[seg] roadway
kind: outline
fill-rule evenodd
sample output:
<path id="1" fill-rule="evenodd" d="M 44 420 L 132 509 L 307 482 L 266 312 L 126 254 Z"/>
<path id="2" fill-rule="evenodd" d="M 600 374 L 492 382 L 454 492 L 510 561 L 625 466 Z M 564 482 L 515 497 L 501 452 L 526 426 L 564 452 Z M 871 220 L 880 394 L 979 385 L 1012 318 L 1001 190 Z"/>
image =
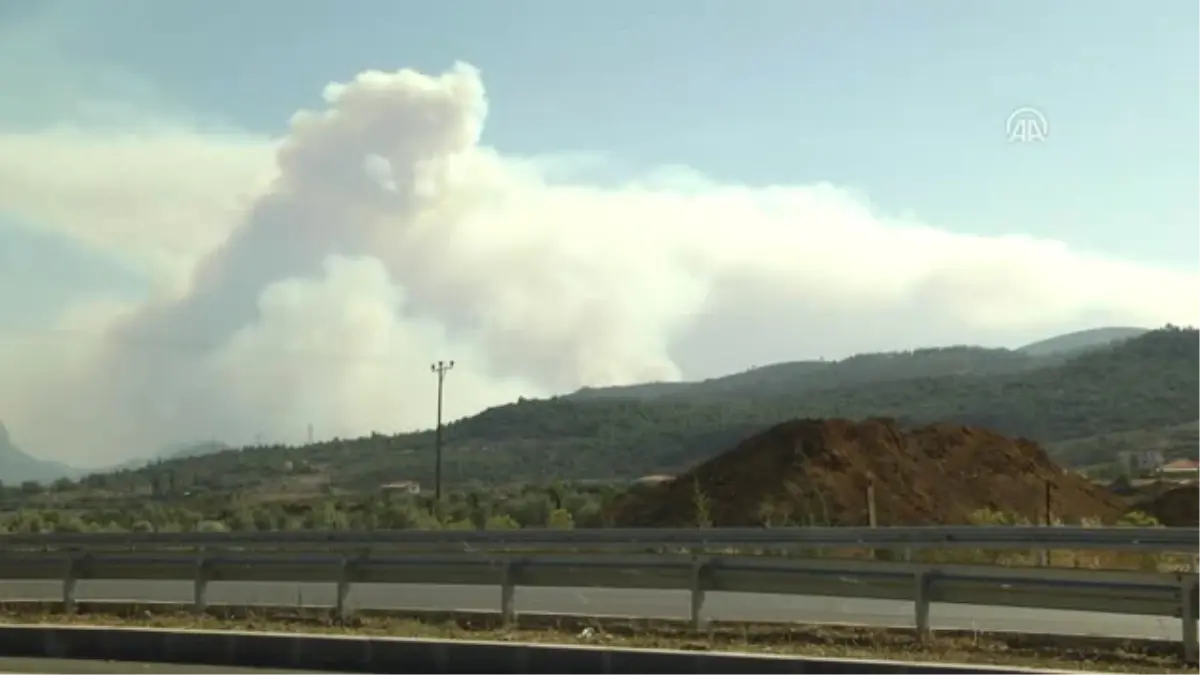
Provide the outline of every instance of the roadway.
<path id="1" fill-rule="evenodd" d="M 933 629 L 944 629 L 1182 640 L 1182 626 L 1178 619 L 1069 611 L 944 604 L 932 604 L 930 618 Z M 912 603 L 899 601 L 708 592 L 703 615 L 716 620 L 767 621 L 855 625 L 877 627 L 914 627 Z M 689 594 L 681 591 L 517 587 L 515 601 L 517 612 L 565 614 L 604 617 L 683 618 L 689 616 Z M 373 609 L 499 611 L 499 587 L 481 586 L 386 585 L 362 584 L 351 587 L 349 606 Z M 208 588 L 209 605 L 308 607 L 329 607 L 336 603 L 334 584 L 234 582 L 212 582 Z M 193 588 L 190 582 L 154 581 L 85 580 L 78 582 L 76 597 L 80 601 L 122 601 L 156 603 L 191 603 Z M 0 601 L 61 599 L 61 583 L 51 581 L 0 581 Z"/>

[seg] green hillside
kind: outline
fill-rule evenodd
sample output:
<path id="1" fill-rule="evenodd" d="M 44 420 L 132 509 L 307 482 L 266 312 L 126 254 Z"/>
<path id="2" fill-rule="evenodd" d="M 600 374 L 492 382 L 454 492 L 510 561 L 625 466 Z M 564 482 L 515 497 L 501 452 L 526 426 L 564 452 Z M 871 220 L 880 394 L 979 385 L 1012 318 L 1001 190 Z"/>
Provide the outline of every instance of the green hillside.
<path id="1" fill-rule="evenodd" d="M 719 400 L 747 395 L 766 396 L 782 395 L 917 378 L 957 375 L 996 375 L 1017 373 L 1062 362 L 1064 358 L 1030 355 L 1007 349 L 970 346 L 952 346 L 905 351 L 856 355 L 839 361 L 802 361 L 773 364 L 730 375 L 697 382 L 655 383 L 603 388 L 584 388 L 569 397 L 579 400 L 624 399 L 658 400 L 662 399 L 697 400 Z"/>
<path id="2" fill-rule="evenodd" d="M 1059 364 L 1074 355 L 1147 333 L 1147 328 L 1103 327 L 1064 334 L 1036 342 L 1014 350 L 963 345 L 894 352 L 861 354 L 837 361 L 816 360 L 778 363 L 731 375 L 695 382 L 651 383 L 599 388 L 585 388 L 571 395 L 575 399 L 592 400 L 618 398 L 657 399 L 670 398 L 723 398 L 748 394 L 761 395 L 789 394 L 880 382 L 955 375 L 1000 375 L 1017 373 Z"/>
<path id="3" fill-rule="evenodd" d="M 889 416 L 912 422 L 946 421 L 985 426 L 1048 443 L 1184 424 L 1196 420 L 1200 387 L 1200 341 L 1196 330 L 1169 327 L 1065 359 L 1051 359 L 1034 366 L 1012 351 L 959 348 L 859 357 L 809 371 L 809 384 L 787 387 L 787 378 L 732 376 L 735 387 L 699 389 L 694 396 L 677 393 L 652 397 L 568 396 L 503 405 L 449 425 L 446 431 L 445 476 L 448 483 L 498 483 L 593 479 L 626 479 L 650 473 L 672 472 L 727 449 L 750 434 L 788 418 Z M 432 481 L 433 433 L 427 432 L 334 441 L 296 448 L 277 446 L 225 451 L 161 462 L 139 470 L 89 478 L 89 485 L 115 490 L 300 490 L 373 490 L 383 483 L 400 480 Z M 913 360 L 935 365 L 923 377 Z"/>
<path id="4" fill-rule="evenodd" d="M 1111 344 L 1115 342 L 1132 338 L 1145 334 L 1148 329 L 1129 327 L 1103 327 L 1073 332 L 1043 340 L 1022 347 L 1016 351 L 1029 356 L 1046 356 L 1070 354 Z"/>
<path id="5" fill-rule="evenodd" d="M 1166 460 L 1195 458 L 1200 447 L 1200 421 L 1193 420 L 1189 422 L 1139 429 L 1113 432 L 1049 443 L 1047 449 L 1058 461 L 1073 466 L 1088 467 L 1110 463 L 1122 450 L 1160 450 Z"/>

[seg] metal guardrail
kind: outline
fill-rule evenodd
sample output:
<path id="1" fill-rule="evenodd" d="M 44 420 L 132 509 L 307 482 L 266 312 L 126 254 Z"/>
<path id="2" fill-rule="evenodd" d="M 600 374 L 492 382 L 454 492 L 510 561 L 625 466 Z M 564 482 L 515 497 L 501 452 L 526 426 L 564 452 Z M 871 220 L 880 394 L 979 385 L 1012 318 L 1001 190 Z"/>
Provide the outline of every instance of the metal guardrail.
<path id="1" fill-rule="evenodd" d="M 858 548 L 887 549 L 943 549 L 947 548 L 1012 549 L 1130 550 L 1148 553 L 1179 552 L 1195 555 L 1200 545 L 1200 530 L 1193 528 L 1132 527 L 1108 528 L 1016 526 L 956 526 L 948 527 L 876 527 L 706 528 L 653 529 L 649 528 L 486 531 L 432 531 L 410 530 L 238 532 L 0 534 L 0 551 L 16 549 L 146 549 L 151 548 L 242 549 L 304 548 L 325 550 L 377 548 L 420 551 L 467 551 L 531 549 L 629 551 L 678 548 L 703 550 L 741 548 L 781 549 Z"/>
<path id="2" fill-rule="evenodd" d="M 1197 655 L 1198 575 L 1063 569 L 893 563 L 840 560 L 662 555 L 604 555 L 402 554 L 372 552 L 351 556 L 333 553 L 253 552 L 196 553 L 192 552 L 6 552 L 0 553 L 0 580 L 61 580 L 64 608 L 72 612 L 76 605 L 76 584 L 82 579 L 191 581 L 194 585 L 193 605 L 198 612 L 206 609 L 209 582 L 325 582 L 337 585 L 335 611 L 345 617 L 350 586 L 361 583 L 494 585 L 499 588 L 501 613 L 508 622 L 516 618 L 514 599 L 516 586 L 688 590 L 691 598 L 691 623 L 701 628 L 706 592 L 713 591 L 883 599 L 913 602 L 915 628 L 922 637 L 931 635 L 929 611 L 932 602 L 1082 611 L 1180 618 L 1185 658 L 1194 663 Z"/>

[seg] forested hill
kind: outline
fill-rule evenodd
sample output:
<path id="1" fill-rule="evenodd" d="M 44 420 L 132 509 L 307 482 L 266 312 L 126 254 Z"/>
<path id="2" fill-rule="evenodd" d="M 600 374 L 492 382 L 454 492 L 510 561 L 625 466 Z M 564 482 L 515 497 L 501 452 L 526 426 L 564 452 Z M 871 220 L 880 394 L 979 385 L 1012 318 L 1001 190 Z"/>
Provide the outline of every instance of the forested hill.
<path id="1" fill-rule="evenodd" d="M 1030 356 L 1044 356 L 1058 354 L 1068 354 L 1139 336 L 1146 333 L 1148 329 L 1132 327 L 1104 327 L 1078 331 L 1057 336 L 1026 345 L 1016 350 Z"/>
<path id="2" fill-rule="evenodd" d="M 568 396 L 499 406 L 447 426 L 445 477 L 452 482 L 496 482 L 626 478 L 663 471 L 674 471 L 726 449 L 748 435 L 788 418 L 889 416 L 912 422 L 943 421 L 984 425 L 1005 433 L 1051 442 L 1194 422 L 1200 403 L 1200 343 L 1196 329 L 1167 328 L 1035 366 L 1005 367 L 1006 356 L 987 349 L 989 367 L 976 365 L 960 373 L 951 365 L 931 376 L 877 377 L 873 381 L 789 388 L 779 384 L 738 387 L 736 395 L 674 395 L 649 398 Z M 325 476 L 337 486 L 364 490 L 392 480 L 432 480 L 432 432 L 333 441 L 297 448 L 276 446 L 182 458 L 140 471 L 182 471 L 196 480 L 250 486 L 297 465 Z M 971 348 L 914 351 L 915 357 L 942 364 L 967 364 Z M 905 357 L 887 355 L 859 362 L 893 365 Z"/>
<path id="3" fill-rule="evenodd" d="M 624 398 L 657 399 L 663 398 L 712 399 L 748 395 L 796 394 L 801 392 L 830 389 L 880 382 L 958 375 L 992 376 L 1019 373 L 1060 364 L 1072 357 L 1145 334 L 1146 329 L 1113 327 L 1080 331 L 1050 338 L 1014 350 L 966 345 L 858 355 L 837 361 L 817 360 L 778 363 L 731 375 L 695 382 L 652 383 L 602 388 L 584 388 L 570 396 L 579 399 Z"/>

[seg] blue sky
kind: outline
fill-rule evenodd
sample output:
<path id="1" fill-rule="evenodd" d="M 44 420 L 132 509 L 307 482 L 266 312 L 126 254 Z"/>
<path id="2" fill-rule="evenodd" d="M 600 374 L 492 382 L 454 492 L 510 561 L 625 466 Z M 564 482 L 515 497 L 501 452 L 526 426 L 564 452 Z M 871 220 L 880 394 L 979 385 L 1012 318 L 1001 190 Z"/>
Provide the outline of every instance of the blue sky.
<path id="1" fill-rule="evenodd" d="M 480 69 L 489 107 L 480 144 L 497 149 L 505 161 L 598 158 L 584 172 L 509 197 L 534 219 L 472 212 L 469 199 L 448 233 L 486 221 L 573 261 L 580 236 L 600 249 L 614 241 L 606 223 L 588 221 L 598 212 L 657 239 L 579 261 L 533 281 L 520 275 L 549 260 L 513 266 L 499 237 L 494 262 L 509 276 L 431 280 L 379 252 L 387 272 L 345 265 L 326 268 L 331 296 L 302 284 L 277 297 L 336 313 L 328 297 L 382 298 L 387 277 L 411 293 L 416 313 L 497 363 L 563 356 L 525 369 L 558 374 L 528 390 L 481 375 L 475 409 L 522 391 L 544 393 L 609 377 L 715 374 L 777 360 L 964 341 L 1011 345 L 1097 324 L 1194 321 L 1200 226 L 1200 10 L 1194 1 L 989 1 L 615 0 L 602 3 L 259 0 L 226 7 L 209 2 L 9 0 L 0 9 L 0 333 L 38 333 L 93 296 L 142 298 L 161 285 L 163 270 L 188 270 L 229 235 L 228 196 L 258 196 L 256 177 L 297 109 L 321 109 L 323 87 L 370 69 L 440 74 L 462 60 Z M 654 172 L 704 176 L 697 199 L 627 190 L 629 181 Z M 1017 108 L 1035 108 L 1050 123 L 1042 143 L 1012 143 L 1004 125 Z M 560 323 L 603 295 L 588 284 L 609 284 L 611 322 L 570 332 Z M 12 412 L 27 396 L 0 386 L 0 415 L 20 434 L 47 422 L 42 409 Z M 790 324 L 748 333 L 731 328 L 744 313 L 762 325 L 771 309 L 791 313 Z M 453 306 L 474 303 L 497 325 L 457 326 Z M 296 431 L 295 410 L 264 410 L 258 416 Z M 510 326 L 541 326 L 524 337 L 530 353 L 514 354 Z M 352 215 L 330 210 L 334 221 L 308 225 L 317 241 Z M 444 358 L 439 342 L 426 344 L 404 359 Z M 560 314 L 549 318 L 522 315 L 541 304 Z M 346 412 L 343 434 L 369 423 Z M 238 302 L 263 309 L 256 287 Z M 314 192 L 350 179 L 328 174 Z M 0 364 L 0 381 L 26 379 Z M 498 318 L 487 313 L 498 304 L 515 313 Z M 177 441 L 168 431 L 138 441 Z M 437 297 L 438 282 L 462 296 Z"/>
<path id="2" fill-rule="evenodd" d="M 484 141 L 510 153 L 532 154 L 578 150 L 604 152 L 635 166 L 682 163 L 723 180 L 761 184 L 827 181 L 859 188 L 884 210 L 914 213 L 934 225 L 981 234 L 1016 231 L 1063 239 L 1075 247 L 1192 269 L 1197 268 L 1200 84 L 1197 53 L 1200 18 L 1195 2 L 1069 1 L 978 2 L 861 0 L 846 2 L 679 0 L 554 3 L 534 0 L 453 2 L 270 0 L 240 5 L 237 11 L 216 11 L 211 3 L 114 0 L 89 6 L 84 3 L 24 0 L 8 3 L 0 22 L 17 25 L 26 14 L 59 10 L 69 39 L 58 45 L 67 61 L 102 61 L 143 78 L 175 105 L 247 128 L 277 133 L 297 106 L 314 103 L 320 85 L 369 67 L 441 70 L 460 58 L 482 69 L 492 104 Z M 1035 147 L 1014 147 L 1003 134 L 1006 115 L 1021 105 L 1042 110 L 1052 126 L 1051 138 Z"/>

